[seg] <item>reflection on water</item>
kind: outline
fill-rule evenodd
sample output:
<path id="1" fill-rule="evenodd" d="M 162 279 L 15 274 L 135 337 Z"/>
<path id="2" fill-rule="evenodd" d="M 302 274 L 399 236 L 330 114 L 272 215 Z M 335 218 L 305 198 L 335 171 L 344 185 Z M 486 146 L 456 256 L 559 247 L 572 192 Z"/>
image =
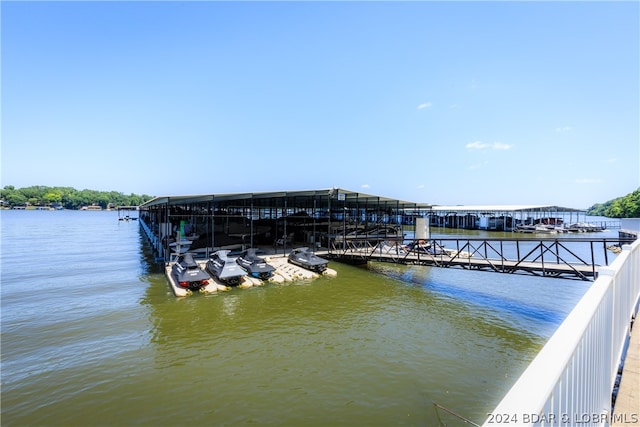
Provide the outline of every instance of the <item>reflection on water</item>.
<path id="1" fill-rule="evenodd" d="M 207 389 L 224 400 L 224 405 L 216 411 L 216 421 L 225 420 L 232 424 L 267 423 L 298 425 L 321 419 L 330 425 L 370 424 L 374 425 L 433 423 L 435 414 L 430 401 L 461 410 L 479 420 L 494 405 L 516 375 L 542 344 L 543 338 L 535 332 L 518 329 L 515 322 L 503 322 L 502 313 L 470 301 L 458 301 L 452 294 L 431 289 L 418 280 L 397 280 L 387 268 L 402 270 L 399 266 L 374 265 L 371 270 L 334 264 L 339 276 L 296 285 L 274 285 L 179 301 L 150 297 L 143 302 L 150 305 L 154 319 L 155 367 L 163 370 L 168 368 L 211 373 L 211 377 L 198 379 Z M 174 384 L 176 394 L 189 393 L 193 384 Z M 419 267 L 427 277 L 435 273 Z"/>
<path id="2" fill-rule="evenodd" d="M 482 317 L 489 318 L 497 316 L 500 323 L 510 323 L 516 328 L 542 336 L 549 336 L 567 315 L 568 311 L 592 283 L 573 280 L 548 279 L 542 280 L 538 277 L 523 275 L 511 275 L 476 271 L 458 270 L 456 274 L 451 274 L 448 269 L 433 268 L 418 266 L 404 266 L 382 263 L 370 263 L 370 269 L 385 275 L 398 278 L 404 283 L 410 283 L 431 291 L 441 297 L 453 299 L 458 303 L 473 306 L 486 312 Z"/>
<path id="3" fill-rule="evenodd" d="M 22 212 L 2 216 L 2 418 L 5 425 L 109 425 L 120 424 L 165 425 L 202 424 L 225 425 L 269 424 L 290 426 L 313 425 L 438 425 L 438 418 L 450 425 L 461 425 L 459 420 L 435 409 L 433 401 L 481 423 L 588 286 L 583 282 L 479 272 L 371 263 L 368 269 L 332 263 L 339 277 L 282 285 L 275 285 L 179 299 L 174 298 L 159 267 L 154 265 L 135 225 L 118 223 L 116 213 L 43 212 L 41 217 Z M 7 246 L 22 254 L 46 241 L 48 246 L 36 272 L 38 292 L 26 292 L 21 284 L 31 280 L 32 263 L 5 251 Z M 78 272 L 68 272 L 63 265 L 76 264 Z M 32 229 L 26 241 L 19 229 Z"/>

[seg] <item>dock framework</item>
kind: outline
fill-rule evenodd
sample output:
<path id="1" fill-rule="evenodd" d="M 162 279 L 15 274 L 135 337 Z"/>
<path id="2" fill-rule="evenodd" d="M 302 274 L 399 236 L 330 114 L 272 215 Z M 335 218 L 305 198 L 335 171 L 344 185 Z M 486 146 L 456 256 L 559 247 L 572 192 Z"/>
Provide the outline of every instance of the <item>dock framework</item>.
<path id="1" fill-rule="evenodd" d="M 523 273 L 552 277 L 570 277 L 586 280 L 597 278 L 597 267 L 608 264 L 608 248 L 617 247 L 626 239 L 527 238 L 509 239 L 431 239 L 428 223 L 434 211 L 431 205 L 399 200 L 336 188 L 320 190 L 197 195 L 157 197 L 140 206 L 139 221 L 150 241 L 158 261 L 171 262 L 178 254 L 189 251 L 199 258 L 208 258 L 211 253 L 223 249 L 239 251 L 249 248 L 259 248 L 266 255 L 285 255 L 294 248 L 305 246 L 332 260 L 356 264 L 377 261 L 484 270 L 507 273 Z M 590 245 L 588 257 L 576 257 L 573 248 L 575 244 Z"/>
<path id="2" fill-rule="evenodd" d="M 424 217 L 432 205 L 411 202 L 336 188 L 316 190 L 196 195 L 156 197 L 140 206 L 139 217 L 158 259 L 169 261 L 173 253 L 185 250 L 207 256 L 210 252 L 222 249 L 239 250 L 250 247 L 264 248 L 274 253 L 285 253 L 294 247 L 307 246 L 317 250 L 330 250 L 336 240 L 342 238 L 344 242 L 351 236 L 370 237 L 372 232 L 382 238 L 390 237 L 391 233 L 400 234 L 403 227 L 414 227 L 416 218 Z"/>
<path id="3" fill-rule="evenodd" d="M 583 224 L 587 222 L 587 210 L 551 205 L 475 205 L 441 206 L 437 205 L 432 207 L 428 214 L 430 225 L 438 227 L 477 230 L 508 231 L 517 230 L 519 226 L 542 224 L 568 227 L 573 224 Z M 592 225 L 599 228 L 620 228 L 620 221 L 611 221 Z"/>
<path id="4" fill-rule="evenodd" d="M 326 254 L 329 258 L 353 264 L 362 264 L 370 261 L 387 262 L 409 265 L 418 265 L 515 274 L 525 274 L 543 277 L 574 279 L 591 281 L 597 279 L 599 267 L 608 266 L 615 256 L 609 254 L 610 250 L 635 239 L 617 238 L 533 238 L 529 237 L 508 239 L 502 238 L 464 238 L 460 237 L 442 238 L 437 238 L 404 240 L 403 243 L 381 242 L 350 242 L 346 248 L 337 248 Z"/>

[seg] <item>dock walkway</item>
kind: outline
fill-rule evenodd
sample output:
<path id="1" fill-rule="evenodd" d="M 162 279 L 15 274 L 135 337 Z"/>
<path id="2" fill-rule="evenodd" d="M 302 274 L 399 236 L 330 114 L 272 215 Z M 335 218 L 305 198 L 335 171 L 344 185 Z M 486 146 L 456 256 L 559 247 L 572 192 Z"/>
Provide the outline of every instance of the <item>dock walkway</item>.
<path id="1" fill-rule="evenodd" d="M 402 264 L 442 267 L 456 267 L 473 270 L 482 270 L 505 273 L 525 273 L 549 277 L 576 278 L 589 281 L 597 276 L 597 265 L 591 264 L 569 262 L 561 260 L 553 262 L 547 261 L 510 260 L 502 258 L 493 259 L 485 257 L 478 257 L 468 252 L 460 251 L 443 252 L 437 255 L 391 250 L 383 251 L 359 248 L 360 249 L 349 249 L 345 251 L 328 253 L 324 256 L 341 261 L 353 263 L 371 261 L 390 262 Z"/>
<path id="2" fill-rule="evenodd" d="M 625 360 L 619 388 L 614 407 L 611 427 L 617 427 L 634 425 L 640 427 L 640 334 L 639 327 L 634 324 L 631 333 L 630 341 Z"/>

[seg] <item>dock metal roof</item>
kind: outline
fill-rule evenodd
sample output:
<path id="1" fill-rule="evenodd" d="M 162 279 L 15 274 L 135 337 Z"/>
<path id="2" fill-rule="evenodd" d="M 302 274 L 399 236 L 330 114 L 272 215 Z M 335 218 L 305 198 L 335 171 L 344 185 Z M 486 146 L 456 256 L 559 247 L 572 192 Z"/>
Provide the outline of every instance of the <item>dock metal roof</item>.
<path id="1" fill-rule="evenodd" d="M 465 205 L 443 206 L 434 205 L 431 209 L 432 211 L 449 212 L 585 212 L 585 209 L 579 209 L 550 205 Z"/>
<path id="2" fill-rule="evenodd" d="M 324 204 L 330 199 L 344 204 L 348 207 L 379 204 L 392 205 L 400 209 L 429 209 L 433 206 L 429 204 L 413 202 L 352 191 L 339 188 L 329 188 L 325 189 L 264 192 L 210 194 L 165 196 L 157 197 L 144 203 L 139 207 L 144 208 L 160 205 L 177 205 L 195 203 L 213 202 L 232 203 L 236 201 L 242 201 L 251 200 L 253 207 L 272 206 L 274 199 L 284 199 L 288 207 L 293 207 L 306 205 L 311 206 L 314 201 Z"/>

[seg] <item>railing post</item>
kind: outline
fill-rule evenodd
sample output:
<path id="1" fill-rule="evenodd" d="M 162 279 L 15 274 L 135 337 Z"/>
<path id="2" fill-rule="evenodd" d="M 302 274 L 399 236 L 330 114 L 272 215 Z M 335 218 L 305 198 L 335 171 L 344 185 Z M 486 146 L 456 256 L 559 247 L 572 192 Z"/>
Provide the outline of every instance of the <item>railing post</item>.
<path id="1" fill-rule="evenodd" d="M 595 266 L 595 258 L 593 246 L 593 241 L 590 241 L 591 257 L 592 271 L 595 278 L 596 269 Z M 603 245 L 605 245 L 605 265 L 608 265 L 607 259 L 606 258 L 607 257 L 606 250 L 606 244 Z"/>
<path id="2" fill-rule="evenodd" d="M 609 336 L 609 356 L 608 365 L 610 368 L 609 374 L 610 382 L 610 390 L 612 390 L 615 383 L 616 372 L 617 368 L 615 361 L 620 359 L 618 352 L 621 353 L 622 349 L 617 349 L 616 345 L 618 334 L 617 328 L 618 330 L 615 314 L 619 308 L 617 305 L 618 296 L 616 278 L 617 270 L 609 267 L 603 267 L 599 269 L 599 277 L 607 277 L 611 283 L 610 287 L 612 292 L 611 305 L 610 309 L 612 314 Z"/>

